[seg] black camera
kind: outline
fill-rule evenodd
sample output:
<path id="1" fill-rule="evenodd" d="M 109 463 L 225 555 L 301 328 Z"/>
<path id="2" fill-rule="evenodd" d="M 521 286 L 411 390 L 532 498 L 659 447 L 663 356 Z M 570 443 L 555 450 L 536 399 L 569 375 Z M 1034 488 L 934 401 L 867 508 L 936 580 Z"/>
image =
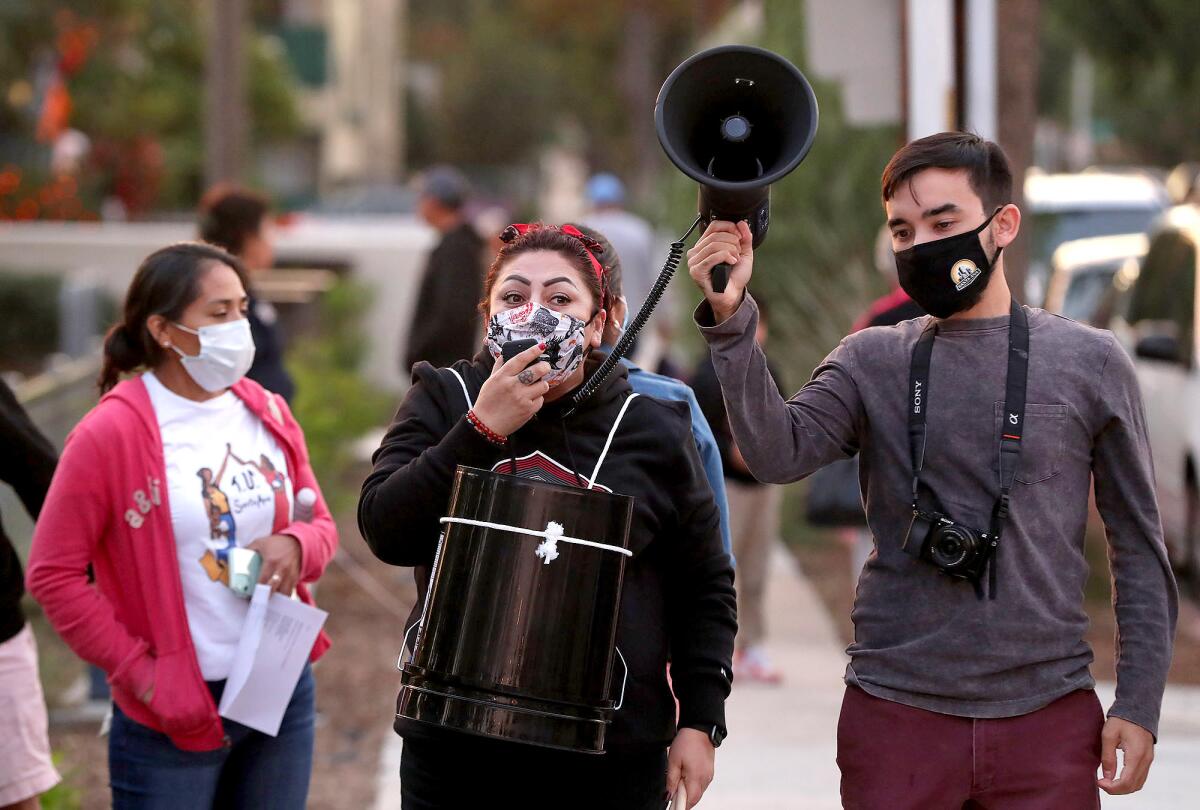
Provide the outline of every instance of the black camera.
<path id="1" fill-rule="evenodd" d="M 991 533 L 975 530 L 954 521 L 944 514 L 914 509 L 913 518 L 904 542 L 903 548 L 907 553 L 931 563 L 947 575 L 978 583 L 985 572 L 988 562 L 998 543 L 998 538 Z"/>

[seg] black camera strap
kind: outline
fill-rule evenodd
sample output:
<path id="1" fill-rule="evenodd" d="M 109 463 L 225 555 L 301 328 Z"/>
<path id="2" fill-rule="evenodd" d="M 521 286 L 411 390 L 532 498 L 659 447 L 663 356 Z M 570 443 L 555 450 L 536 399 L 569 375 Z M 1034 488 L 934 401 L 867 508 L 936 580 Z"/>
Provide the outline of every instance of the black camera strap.
<path id="1" fill-rule="evenodd" d="M 1000 494 L 993 509 L 990 532 L 998 542 L 1010 510 L 1010 498 L 1020 456 L 1025 416 L 1029 350 L 1029 332 L 1027 314 L 1015 300 L 1011 302 L 1005 399 L 999 448 Z M 933 346 L 938 322 L 932 318 L 914 346 L 910 370 L 909 438 L 913 472 L 912 491 L 913 510 L 918 510 L 927 439 L 927 413 L 930 402 L 929 379 Z M 996 566 L 993 558 L 989 563 L 989 590 L 993 599 L 996 591 Z"/>

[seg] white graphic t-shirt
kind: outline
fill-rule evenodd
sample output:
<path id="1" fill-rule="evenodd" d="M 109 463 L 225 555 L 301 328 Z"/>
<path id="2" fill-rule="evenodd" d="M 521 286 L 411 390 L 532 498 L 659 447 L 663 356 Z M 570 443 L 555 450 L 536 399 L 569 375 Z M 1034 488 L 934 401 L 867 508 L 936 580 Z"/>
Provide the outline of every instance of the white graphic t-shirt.
<path id="1" fill-rule="evenodd" d="M 284 453 L 267 427 L 231 391 L 204 402 L 192 401 L 171 392 L 149 371 L 143 378 L 158 420 L 162 438 L 172 523 L 190 632 L 205 681 L 226 679 L 250 602 L 228 590 L 227 550 L 271 535 L 274 527 L 290 524 L 293 506 L 293 487 Z"/>

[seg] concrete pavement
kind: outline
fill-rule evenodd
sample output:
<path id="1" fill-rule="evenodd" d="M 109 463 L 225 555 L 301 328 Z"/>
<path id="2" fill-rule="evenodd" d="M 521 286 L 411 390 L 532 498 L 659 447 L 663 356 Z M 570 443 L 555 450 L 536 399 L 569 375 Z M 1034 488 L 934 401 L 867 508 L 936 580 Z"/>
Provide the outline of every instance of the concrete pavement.
<path id="1" fill-rule="evenodd" d="M 774 552 L 768 590 L 769 653 L 775 665 L 785 673 L 785 682 L 778 687 L 736 683 L 727 704 L 728 741 L 718 750 L 716 777 L 700 806 L 722 810 L 836 810 L 840 807 L 839 774 L 835 761 L 836 728 L 844 686 L 842 680 L 846 659 L 832 623 L 820 599 L 789 553 L 781 545 Z"/>

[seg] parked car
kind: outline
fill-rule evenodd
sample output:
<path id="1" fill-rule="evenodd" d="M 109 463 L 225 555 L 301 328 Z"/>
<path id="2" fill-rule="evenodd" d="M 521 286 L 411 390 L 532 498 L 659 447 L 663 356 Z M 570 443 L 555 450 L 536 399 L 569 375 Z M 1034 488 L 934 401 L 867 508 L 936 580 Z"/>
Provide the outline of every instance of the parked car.
<path id="1" fill-rule="evenodd" d="M 1151 233 L 1148 249 L 1114 330 L 1131 348 L 1145 404 L 1164 531 L 1172 562 L 1200 588 L 1200 387 L 1197 292 L 1200 288 L 1200 205 L 1171 208 Z"/>
<path id="2" fill-rule="evenodd" d="M 1033 238 L 1025 293 L 1028 302 L 1040 305 L 1045 299 L 1050 273 L 1050 262 L 1055 250 L 1064 242 L 1091 237 L 1145 232 L 1169 205 L 1169 198 L 1161 180 L 1149 173 L 1129 172 L 1104 172 L 1094 169 L 1078 174 L 1040 174 L 1032 171 L 1025 180 L 1024 189 L 1026 205 L 1030 215 Z"/>
<path id="3" fill-rule="evenodd" d="M 1054 251 L 1051 262 L 1050 280 L 1042 308 L 1090 325 L 1107 328 L 1112 317 L 1116 294 L 1114 280 L 1121 269 L 1129 266 L 1135 273 L 1138 263 L 1145 254 L 1149 240 L 1143 233 L 1112 236 L 1093 237 L 1065 242 Z"/>

